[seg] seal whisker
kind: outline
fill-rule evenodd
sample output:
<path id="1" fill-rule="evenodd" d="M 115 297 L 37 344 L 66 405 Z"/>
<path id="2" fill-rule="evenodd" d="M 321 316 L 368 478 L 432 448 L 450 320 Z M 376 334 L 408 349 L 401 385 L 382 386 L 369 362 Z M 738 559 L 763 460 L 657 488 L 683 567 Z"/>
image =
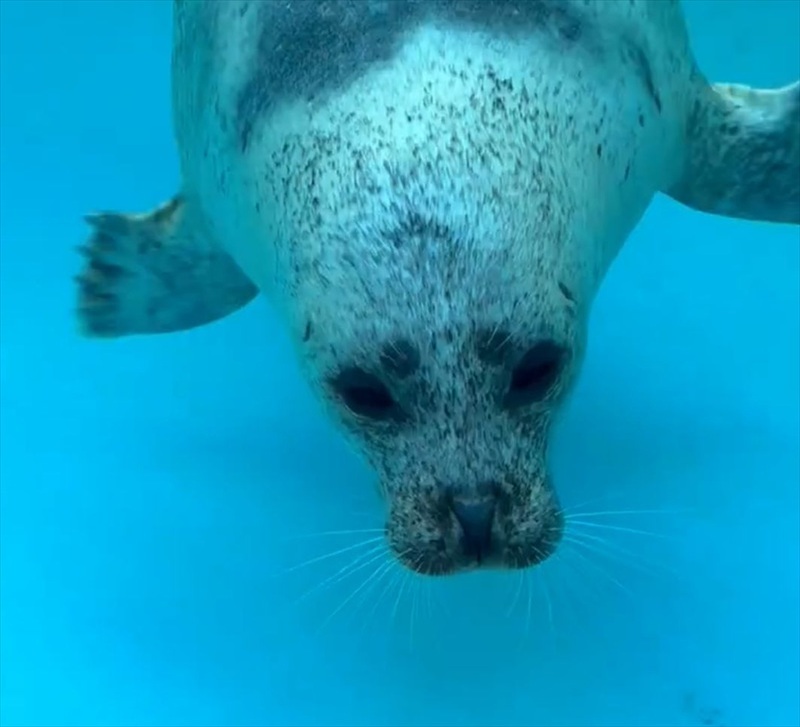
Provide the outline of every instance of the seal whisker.
<path id="1" fill-rule="evenodd" d="M 632 509 L 630 510 L 600 511 L 594 512 L 565 512 L 564 515 L 565 520 L 573 520 L 577 518 L 582 518 L 629 515 L 633 516 L 640 515 L 670 515 L 687 514 L 693 511 L 687 509 L 673 510 L 658 510 L 654 509 L 646 510 L 638 510 Z"/>
<path id="2" fill-rule="evenodd" d="M 527 573 L 526 581 L 527 591 L 527 606 L 526 610 L 525 633 L 526 637 L 530 634 L 531 620 L 533 601 L 533 590 L 532 579 L 533 577 L 531 573 Z"/>
<path id="3" fill-rule="evenodd" d="M 381 583 L 386 575 L 390 577 L 384 582 L 379 596 L 374 599 L 373 607 L 369 613 L 370 618 L 376 613 L 378 606 L 383 600 L 387 596 L 403 574 L 403 570 L 394 559 L 392 561 L 393 568 L 386 570 L 376 583 L 376 586 Z"/>
<path id="4" fill-rule="evenodd" d="M 494 324 L 491 331 L 486 343 L 487 347 L 493 347 L 499 349 L 501 349 L 505 343 L 510 339 L 510 335 L 506 337 L 506 339 L 495 346 L 494 341 L 495 337 L 499 331 L 502 324 L 502 321 L 498 319 Z"/>
<path id="5" fill-rule="evenodd" d="M 514 595 L 512 598 L 511 603 L 505 614 L 506 618 L 509 618 L 512 614 L 518 602 L 524 585 L 525 579 L 528 574 L 526 570 L 520 570 L 518 574 L 518 584 Z"/>
<path id="6" fill-rule="evenodd" d="M 607 570 L 600 566 L 593 560 L 587 557 L 585 554 L 578 550 L 574 550 L 574 555 L 580 559 L 597 572 L 602 575 L 609 581 L 615 585 L 630 597 L 635 600 L 636 596 L 631 590 L 612 575 Z"/>
<path id="7" fill-rule="evenodd" d="M 384 545 L 378 545 L 363 553 L 331 575 L 319 582 L 296 601 L 298 604 L 314 593 L 324 590 L 340 582 L 354 573 L 371 564 L 378 560 L 386 554 Z"/>
<path id="8" fill-rule="evenodd" d="M 434 592 L 429 581 L 419 586 L 424 590 L 426 602 L 426 609 L 428 618 L 432 619 L 436 612 L 434 604 Z"/>
<path id="9" fill-rule="evenodd" d="M 421 579 L 416 574 L 416 570 L 424 559 L 424 555 L 420 553 L 414 561 L 412 570 L 409 574 L 408 584 L 410 585 L 411 599 L 411 607 L 409 617 L 409 648 L 413 650 L 414 640 L 414 630 L 417 613 L 421 583 Z"/>
<path id="10" fill-rule="evenodd" d="M 338 530 L 324 531 L 316 533 L 296 534 L 291 536 L 286 540 L 300 540 L 334 536 L 367 534 L 384 533 L 386 528 L 366 528 L 364 529 Z"/>
<path id="11" fill-rule="evenodd" d="M 630 550 L 612 541 L 585 533 L 565 535 L 565 540 L 589 550 L 595 554 L 602 555 L 616 562 L 636 569 L 649 575 L 653 575 L 657 572 L 672 577 L 680 577 L 676 571 L 663 563 L 662 559 L 656 560 L 647 559 L 639 552 Z"/>
<path id="12" fill-rule="evenodd" d="M 553 602 L 548 584 L 546 575 L 542 569 L 538 569 L 539 582 L 543 593 L 548 621 L 551 633 L 556 644 L 558 643 L 558 637 L 555 625 Z"/>
<path id="13" fill-rule="evenodd" d="M 565 515 L 573 514 L 581 508 L 591 505 L 596 505 L 600 503 L 607 503 L 616 499 L 627 500 L 626 494 L 619 492 L 614 493 L 608 493 L 588 499 L 567 507 L 562 507 L 562 513 Z"/>
<path id="14" fill-rule="evenodd" d="M 584 525 L 573 526 L 581 521 L 573 520 L 567 520 L 567 527 L 563 536 L 565 542 L 572 542 L 594 552 L 603 554 L 619 562 L 639 569 L 650 574 L 658 570 L 673 576 L 677 575 L 674 570 L 664 565 L 661 559 L 652 562 L 642 556 L 641 552 L 629 550 L 620 543 L 598 534 Z M 629 528 L 599 525 L 600 532 L 606 531 L 611 534 L 620 533 L 637 535 L 644 534 L 665 540 L 672 540 L 670 536 Z M 605 550 L 600 550 L 601 545 Z"/>
<path id="15" fill-rule="evenodd" d="M 639 529 L 601 523 L 594 523 L 581 520 L 573 519 L 568 521 L 570 526 L 577 526 L 577 529 L 584 528 L 594 528 L 608 531 L 621 532 L 669 540 L 674 538 L 668 535 Z"/>
<path id="16" fill-rule="evenodd" d="M 343 554 L 384 540 L 384 536 L 379 536 L 362 541 L 310 559 L 299 564 L 291 567 L 284 571 L 284 575 L 314 564 Z"/>
<path id="17" fill-rule="evenodd" d="M 414 635 L 419 596 L 419 579 L 415 578 L 412 578 L 412 595 L 411 610 L 409 624 L 409 647 L 413 652 L 414 644 Z"/>
<path id="18" fill-rule="evenodd" d="M 394 625 L 395 620 L 396 620 L 401 599 L 411 579 L 412 575 L 410 571 L 406 570 L 403 574 L 401 578 L 398 579 L 398 592 L 391 613 L 391 620 Z"/>
<path id="19" fill-rule="evenodd" d="M 363 592 L 361 596 L 357 601 L 353 610 L 353 615 L 356 616 L 358 612 L 364 605 L 367 600 L 375 591 L 389 574 L 398 566 L 387 552 L 389 567 L 380 569 L 380 573 L 373 579 L 371 584 Z M 380 594 L 372 599 L 372 607 L 367 614 L 362 620 L 362 634 L 366 628 L 368 620 L 373 616 L 379 603 L 385 594 L 385 587 Z"/>
<path id="20" fill-rule="evenodd" d="M 320 630 L 326 626 L 338 613 L 372 582 L 393 566 L 392 560 L 388 560 L 381 565 L 377 566 L 369 576 L 342 601 L 339 605 L 325 620 L 320 627 Z M 380 558 L 375 558 L 372 562 Z"/>
<path id="21" fill-rule="evenodd" d="M 567 541 L 566 545 L 571 547 L 564 548 L 564 555 L 561 562 L 567 566 L 573 573 L 580 577 L 580 587 L 577 591 L 584 600 L 588 598 L 587 589 L 591 590 L 595 597 L 600 599 L 605 598 L 606 594 L 598 585 L 596 581 L 588 578 L 586 568 L 587 561 L 591 565 L 593 565 L 592 561 L 581 554 L 571 542 Z M 596 574 L 598 569 L 594 568 Z M 568 559 L 567 555 L 572 556 Z"/>

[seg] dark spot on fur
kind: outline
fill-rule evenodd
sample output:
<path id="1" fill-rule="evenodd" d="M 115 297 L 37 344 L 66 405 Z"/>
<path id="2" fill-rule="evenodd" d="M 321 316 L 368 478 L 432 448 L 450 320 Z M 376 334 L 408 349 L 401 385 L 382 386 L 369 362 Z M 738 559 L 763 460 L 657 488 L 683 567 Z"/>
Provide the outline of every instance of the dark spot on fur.
<path id="1" fill-rule="evenodd" d="M 344 86 L 373 64 L 390 59 L 397 51 L 398 43 L 414 13 L 415 5 L 403 3 L 362 3 L 342 4 L 303 0 L 293 3 L 263 3 L 258 5 L 261 32 L 252 74 L 239 93 L 236 110 L 240 148 L 246 150 L 255 122 L 281 100 L 300 97 L 310 101 L 330 89 Z"/>
<path id="2" fill-rule="evenodd" d="M 627 54 L 634 64 L 638 72 L 639 77 L 652 101 L 657 111 L 660 113 L 662 109 L 662 105 L 659 93 L 655 85 L 651 66 L 646 55 L 640 46 L 634 43 L 630 43 L 626 45 Z M 644 124 L 640 116 L 640 125 Z"/>
<path id="3" fill-rule="evenodd" d="M 257 122 L 280 102 L 300 98 L 311 104 L 333 90 L 344 88 L 377 64 L 387 62 L 394 58 L 410 32 L 432 21 L 490 31 L 497 34 L 523 37 L 539 32 L 573 46 L 588 30 L 578 6 L 549 0 L 502 0 L 498 2 L 483 0 L 437 0 L 433 2 L 391 2 L 295 0 L 291 3 L 255 3 L 259 17 L 246 22 L 257 25 L 258 41 L 251 74 L 238 93 L 232 121 L 221 108 L 217 110 L 220 123 L 236 123 L 240 150 L 246 150 Z M 510 92 L 514 89 L 509 80 L 500 80 L 500 89 Z"/>
<path id="4" fill-rule="evenodd" d="M 638 116 L 638 122 L 641 128 L 645 126 L 645 118 L 644 116 L 641 112 Z"/>
<path id="5" fill-rule="evenodd" d="M 416 371 L 420 364 L 420 354 L 419 349 L 410 342 L 404 339 L 391 342 L 385 346 L 381 354 L 380 360 L 385 369 L 401 379 L 408 377 Z"/>
<path id="6" fill-rule="evenodd" d="M 312 321 L 309 319 L 306 324 L 303 336 L 303 341 L 306 342 L 311 338 L 313 330 Z"/>
<path id="7" fill-rule="evenodd" d="M 627 181 L 629 177 L 630 171 L 630 163 L 627 163 L 625 169 L 624 176 L 624 180 L 622 181 Z"/>
<path id="8" fill-rule="evenodd" d="M 596 150 L 596 154 L 598 158 L 601 158 L 602 156 L 602 149 L 603 149 L 601 144 L 598 144 Z"/>
<path id="9" fill-rule="evenodd" d="M 565 298 L 570 302 L 574 304 L 576 301 L 574 296 L 570 289 L 562 282 L 559 282 L 558 285 L 559 289 Z"/>

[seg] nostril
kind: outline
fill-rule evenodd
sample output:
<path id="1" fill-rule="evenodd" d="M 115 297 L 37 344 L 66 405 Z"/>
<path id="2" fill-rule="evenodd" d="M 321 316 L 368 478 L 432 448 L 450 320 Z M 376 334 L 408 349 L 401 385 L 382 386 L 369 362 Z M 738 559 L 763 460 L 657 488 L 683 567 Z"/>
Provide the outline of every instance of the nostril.
<path id="1" fill-rule="evenodd" d="M 489 550 L 491 543 L 491 534 L 495 511 L 495 499 L 491 497 L 482 497 L 478 499 L 454 497 L 452 503 L 452 510 L 462 529 L 465 549 L 469 555 L 479 558 Z"/>

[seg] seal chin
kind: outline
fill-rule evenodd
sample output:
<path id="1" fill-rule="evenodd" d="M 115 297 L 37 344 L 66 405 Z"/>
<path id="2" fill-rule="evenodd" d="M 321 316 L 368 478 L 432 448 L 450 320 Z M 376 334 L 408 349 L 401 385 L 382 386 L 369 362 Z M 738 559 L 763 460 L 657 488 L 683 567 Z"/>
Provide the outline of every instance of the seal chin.
<path id="1" fill-rule="evenodd" d="M 554 554 L 563 535 L 564 517 L 552 488 L 544 484 L 526 487 L 504 485 L 494 482 L 471 488 L 439 488 L 408 490 L 393 496 L 386 531 L 391 550 L 401 564 L 414 572 L 425 575 L 446 575 L 478 569 L 522 569 L 538 565 Z"/>

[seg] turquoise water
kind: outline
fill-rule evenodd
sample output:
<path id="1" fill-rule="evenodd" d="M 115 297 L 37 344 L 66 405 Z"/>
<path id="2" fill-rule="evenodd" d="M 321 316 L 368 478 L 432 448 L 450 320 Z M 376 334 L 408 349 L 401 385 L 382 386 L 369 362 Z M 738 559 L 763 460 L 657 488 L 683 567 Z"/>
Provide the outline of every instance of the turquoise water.
<path id="1" fill-rule="evenodd" d="M 709 217 L 659 198 L 630 239 L 596 301 L 587 366 L 554 445 L 554 468 L 565 504 L 587 511 L 639 511 L 595 518 L 593 549 L 573 547 L 530 576 L 491 574 L 422 582 L 393 575 L 364 587 L 370 568 L 335 578 L 360 550 L 297 565 L 358 544 L 364 536 L 319 533 L 381 526 L 371 476 L 323 417 L 296 370 L 286 338 L 262 300 L 216 325 L 173 336 L 101 342 L 78 339 L 72 318 L 75 247 L 87 234 L 80 215 L 97 208 L 147 209 L 173 193 L 178 183 L 169 112 L 170 3 L 2 1 L 0 5 L 0 415 L 1 532 L 0 719 L 3 725 L 781 725 L 800 725 L 800 233 L 796 229 Z M 710 78 L 769 86 L 800 78 L 800 2 L 686 2 L 697 57 Z"/>

